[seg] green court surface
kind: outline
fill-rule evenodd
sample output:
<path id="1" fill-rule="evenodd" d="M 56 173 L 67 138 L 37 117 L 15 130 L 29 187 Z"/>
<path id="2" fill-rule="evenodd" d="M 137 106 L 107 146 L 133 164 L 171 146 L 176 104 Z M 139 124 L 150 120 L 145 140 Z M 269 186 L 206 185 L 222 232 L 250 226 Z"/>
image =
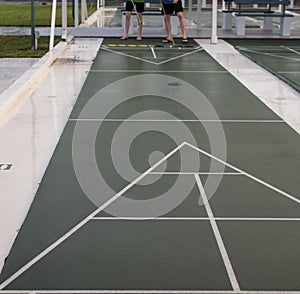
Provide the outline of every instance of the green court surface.
<path id="1" fill-rule="evenodd" d="M 300 40 L 229 40 L 229 42 L 235 46 L 240 52 L 272 73 L 300 92 Z"/>
<path id="2" fill-rule="evenodd" d="M 158 46 L 160 40 L 144 40 L 140 42 L 130 39 L 123 43 L 116 39 L 105 39 L 95 60 L 41 183 L 33 203 L 0 276 L 0 291 L 27 293 L 77 293 L 208 293 L 286 293 L 300 290 L 300 234 L 300 197 L 299 192 L 300 136 L 277 116 L 214 60 L 194 41 L 189 42 L 190 47 L 172 48 L 168 45 Z"/>

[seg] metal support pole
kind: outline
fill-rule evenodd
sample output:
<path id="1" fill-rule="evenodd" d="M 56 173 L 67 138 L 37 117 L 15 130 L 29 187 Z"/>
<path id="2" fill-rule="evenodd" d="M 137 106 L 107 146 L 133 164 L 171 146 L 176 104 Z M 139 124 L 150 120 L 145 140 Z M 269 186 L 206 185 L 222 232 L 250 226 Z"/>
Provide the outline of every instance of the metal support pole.
<path id="1" fill-rule="evenodd" d="M 78 28 L 79 24 L 78 13 L 79 4 L 78 0 L 74 0 L 74 17 L 75 15 L 74 22 L 74 27 L 77 28 Z"/>
<path id="2" fill-rule="evenodd" d="M 34 50 L 36 49 L 35 42 L 36 44 L 35 37 L 35 5 L 34 0 L 31 0 L 31 49 Z"/>
<path id="3" fill-rule="evenodd" d="M 85 20 L 85 5 L 84 0 L 81 0 L 81 24 L 84 24 Z"/>
<path id="4" fill-rule="evenodd" d="M 88 11 L 87 6 L 87 2 L 88 1 L 84 0 L 84 4 L 85 10 L 84 9 L 85 13 L 85 19 L 89 18 L 88 17 Z"/>
<path id="5" fill-rule="evenodd" d="M 212 31 L 211 40 L 211 44 L 217 44 L 217 8 L 218 2 L 217 0 L 213 0 L 212 5 Z"/>
<path id="6" fill-rule="evenodd" d="M 201 28 L 201 0 L 197 0 L 197 30 L 200 30 Z"/>
<path id="7" fill-rule="evenodd" d="M 189 26 L 192 27 L 192 0 L 189 0 L 188 3 L 188 12 Z"/>
<path id="8" fill-rule="evenodd" d="M 62 0 L 62 32 L 61 39 L 65 41 L 67 38 L 67 0 Z"/>
<path id="9" fill-rule="evenodd" d="M 56 11 L 57 1 L 55 0 L 53 0 L 52 7 L 52 11 L 51 24 L 50 35 L 50 39 L 49 50 L 52 50 L 54 45 L 55 26 L 56 15 Z"/>

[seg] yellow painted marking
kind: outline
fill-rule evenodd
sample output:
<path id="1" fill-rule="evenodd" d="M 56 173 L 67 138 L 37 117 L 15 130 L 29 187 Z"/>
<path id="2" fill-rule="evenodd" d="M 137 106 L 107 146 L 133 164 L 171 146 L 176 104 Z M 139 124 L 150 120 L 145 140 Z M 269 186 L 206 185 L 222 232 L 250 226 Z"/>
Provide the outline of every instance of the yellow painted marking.
<path id="1" fill-rule="evenodd" d="M 121 47 L 126 47 L 126 44 L 119 44 L 116 46 Z"/>
<path id="2" fill-rule="evenodd" d="M 144 48 L 148 47 L 148 45 L 142 44 L 140 44 L 139 47 L 143 47 Z"/>
<path id="3" fill-rule="evenodd" d="M 116 44 L 108 44 L 108 47 L 116 47 Z"/>
<path id="4" fill-rule="evenodd" d="M 131 47 L 136 47 L 136 45 L 134 44 L 129 44 L 126 46 Z"/>

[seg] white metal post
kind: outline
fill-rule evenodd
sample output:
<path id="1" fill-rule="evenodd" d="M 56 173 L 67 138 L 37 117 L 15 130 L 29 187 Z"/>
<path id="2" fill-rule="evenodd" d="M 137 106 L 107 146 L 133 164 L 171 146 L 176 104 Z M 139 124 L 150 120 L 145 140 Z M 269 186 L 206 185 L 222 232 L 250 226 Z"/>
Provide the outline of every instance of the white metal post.
<path id="1" fill-rule="evenodd" d="M 88 11 L 87 6 L 87 2 L 88 1 L 84 0 L 84 4 L 85 10 L 84 9 L 85 13 L 85 19 L 89 18 L 88 17 Z"/>
<path id="2" fill-rule="evenodd" d="M 53 0 L 52 7 L 52 15 L 51 20 L 50 37 L 49 50 L 52 50 L 54 45 L 54 40 L 55 28 L 56 12 L 57 1 L 55 0 Z"/>
<path id="3" fill-rule="evenodd" d="M 216 0 L 212 0 L 212 26 L 211 43 L 213 44 L 217 44 L 217 9 L 218 1 Z"/>
<path id="4" fill-rule="evenodd" d="M 201 28 L 201 0 L 197 0 L 197 30 L 200 30 Z"/>
<path id="5" fill-rule="evenodd" d="M 188 3 L 188 12 L 189 26 L 192 27 L 192 0 L 189 0 Z"/>
<path id="6" fill-rule="evenodd" d="M 78 5 L 79 7 L 79 3 L 78 0 L 74 0 L 74 27 L 77 28 L 78 28 L 79 24 L 78 13 L 79 9 Z"/>
<path id="7" fill-rule="evenodd" d="M 85 20 L 85 5 L 84 0 L 81 0 L 81 24 L 84 24 Z"/>
<path id="8" fill-rule="evenodd" d="M 62 40 L 66 40 L 67 38 L 67 0 L 62 0 L 62 33 L 61 38 Z"/>

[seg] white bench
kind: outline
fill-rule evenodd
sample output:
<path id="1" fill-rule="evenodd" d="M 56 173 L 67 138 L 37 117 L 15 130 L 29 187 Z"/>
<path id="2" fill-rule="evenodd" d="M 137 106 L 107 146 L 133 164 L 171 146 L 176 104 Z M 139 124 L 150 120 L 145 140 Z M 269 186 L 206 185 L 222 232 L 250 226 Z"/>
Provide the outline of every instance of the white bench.
<path id="1" fill-rule="evenodd" d="M 273 18 L 276 17 L 280 17 L 280 35 L 283 36 L 290 36 L 291 26 L 292 19 L 293 15 L 283 14 L 267 14 L 263 15 L 259 14 L 235 13 L 234 18 L 235 16 L 236 35 L 240 36 L 244 36 L 245 34 L 245 18 L 248 17 L 264 17 L 264 25 L 263 29 L 266 31 L 272 31 L 273 27 Z"/>
<path id="2" fill-rule="evenodd" d="M 263 17 L 264 21 L 263 29 L 266 31 L 272 31 L 273 27 L 273 17 L 280 17 L 280 34 L 283 36 L 290 36 L 290 32 L 292 19 L 293 15 L 287 14 L 285 8 L 290 2 L 290 0 L 225 0 L 227 3 L 227 9 L 222 11 L 223 13 L 223 23 L 222 28 L 225 30 L 232 30 L 232 15 L 234 15 L 235 21 L 236 34 L 239 36 L 245 36 L 245 21 L 246 17 Z M 282 7 L 280 12 L 271 9 L 271 7 L 276 5 Z M 258 5 L 264 5 L 268 8 L 258 8 Z M 250 5 L 255 5 L 256 8 L 252 8 L 246 7 Z M 231 3 L 236 5 L 239 7 L 232 7 Z"/>

